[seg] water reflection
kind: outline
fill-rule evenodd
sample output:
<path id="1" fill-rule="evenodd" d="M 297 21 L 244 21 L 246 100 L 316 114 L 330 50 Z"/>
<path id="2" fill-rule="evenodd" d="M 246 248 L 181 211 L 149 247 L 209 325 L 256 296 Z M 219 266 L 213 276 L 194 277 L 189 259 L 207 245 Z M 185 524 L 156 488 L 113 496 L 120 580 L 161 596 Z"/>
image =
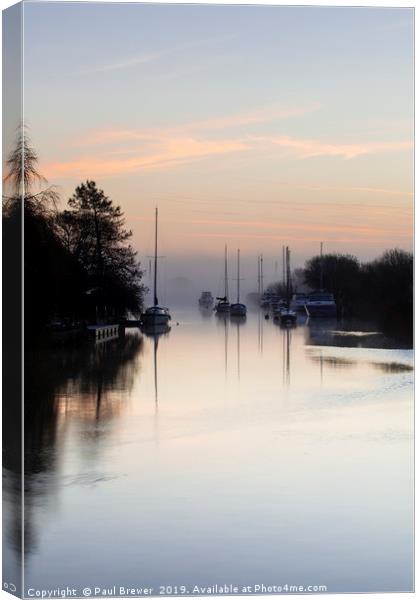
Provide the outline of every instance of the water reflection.
<path id="1" fill-rule="evenodd" d="M 26 522 L 27 538 L 26 585 L 48 587 L 71 581 L 80 588 L 98 580 L 104 586 L 120 581 L 129 585 L 209 585 L 218 579 L 250 585 L 260 581 L 268 585 L 286 581 L 328 585 L 329 591 L 394 591 L 411 589 L 412 447 L 412 351 L 394 346 L 361 347 L 358 342 L 376 331 L 370 325 L 356 330 L 353 323 L 298 322 L 297 326 L 283 328 L 251 310 L 245 320 L 223 315 L 204 315 L 197 308 L 173 315 L 182 324 L 172 329 L 134 331 L 114 343 L 35 354 L 27 358 Z"/>
<path id="2" fill-rule="evenodd" d="M 259 353 L 263 354 L 264 348 L 264 324 L 265 320 L 261 311 L 258 311 L 257 319 L 258 329 L 258 349 Z"/>
<path id="3" fill-rule="evenodd" d="M 112 421 L 120 416 L 125 407 L 125 399 L 129 396 L 140 367 L 138 359 L 143 347 L 143 339 L 134 333 L 130 334 L 104 344 L 91 343 L 69 348 L 58 347 L 53 349 L 38 348 L 27 352 L 25 358 L 25 554 L 36 551 L 40 533 L 39 512 L 44 513 L 49 509 L 56 510 L 55 499 L 60 490 L 58 478 L 62 464 L 67 438 L 72 436 L 74 422 L 78 423 L 82 433 L 77 441 L 82 461 L 85 452 L 87 472 L 73 482 L 77 485 L 97 482 L 102 478 L 92 469 L 96 457 L 100 461 L 100 446 L 112 427 Z M 9 532 L 10 546 L 19 554 L 22 531 L 18 501 L 20 465 L 5 465 L 4 474 L 5 487 L 7 491 L 6 506 L 12 526 Z"/>
<path id="4" fill-rule="evenodd" d="M 291 334 L 291 328 L 289 327 L 282 328 L 283 346 L 283 382 L 286 386 L 290 386 L 290 356 Z"/>
<path id="5" fill-rule="evenodd" d="M 153 351 L 154 381 L 155 403 L 156 411 L 158 408 L 158 348 L 159 338 L 163 336 L 167 336 L 171 329 L 168 323 L 164 324 L 144 325 L 141 329 L 144 334 L 149 338 L 153 339 Z"/>
<path id="6" fill-rule="evenodd" d="M 412 342 L 405 332 L 398 338 L 394 335 L 390 336 L 379 329 L 377 324 L 370 322 L 365 322 L 358 320 L 340 320 L 335 319 L 308 319 L 308 344 L 345 347 L 376 348 L 382 349 L 403 348 L 408 349 L 412 348 Z"/>
<path id="7" fill-rule="evenodd" d="M 199 306 L 199 311 L 203 319 L 209 319 L 213 317 L 214 313 L 214 308 L 211 306 Z"/>
<path id="8" fill-rule="evenodd" d="M 236 330 L 236 353 L 237 371 L 237 375 L 238 383 L 240 380 L 240 366 L 241 362 L 240 355 L 240 327 L 246 323 L 246 315 L 231 315 L 230 320 L 232 324 Z M 227 351 L 227 345 L 226 347 L 226 353 Z"/>

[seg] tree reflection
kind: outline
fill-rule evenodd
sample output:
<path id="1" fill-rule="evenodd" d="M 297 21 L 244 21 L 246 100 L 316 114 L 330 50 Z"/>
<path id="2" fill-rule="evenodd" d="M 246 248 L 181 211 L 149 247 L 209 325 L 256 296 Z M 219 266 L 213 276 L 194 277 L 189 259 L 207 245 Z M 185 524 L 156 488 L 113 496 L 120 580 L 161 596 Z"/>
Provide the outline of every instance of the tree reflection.
<path id="1" fill-rule="evenodd" d="M 36 538 L 34 510 L 38 507 L 46 508 L 53 498 L 52 490 L 57 489 L 61 455 L 60 448 L 73 421 L 81 422 L 87 425 L 86 431 L 92 434 L 88 440 L 91 456 L 100 451 L 99 440 L 113 429 L 109 426 L 123 411 L 140 367 L 139 358 L 143 348 L 143 339 L 137 331 L 102 344 L 88 343 L 81 346 L 54 348 L 41 348 L 28 350 L 25 355 L 24 467 L 25 481 L 24 549 L 26 554 L 32 552 L 36 544 Z M 8 523 L 10 528 L 6 535 L 7 544 L 18 554 L 21 550 L 21 539 L 22 535 L 20 503 L 20 462 L 10 459 L 4 465 L 5 496 Z M 80 435 L 80 450 L 84 451 L 87 438 Z"/>

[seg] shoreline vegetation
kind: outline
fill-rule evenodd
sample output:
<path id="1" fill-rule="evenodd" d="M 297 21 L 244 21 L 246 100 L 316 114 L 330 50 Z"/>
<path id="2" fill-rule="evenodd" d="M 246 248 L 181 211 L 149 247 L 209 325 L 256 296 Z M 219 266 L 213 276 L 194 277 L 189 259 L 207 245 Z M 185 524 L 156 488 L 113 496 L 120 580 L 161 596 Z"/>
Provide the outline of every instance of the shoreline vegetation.
<path id="1" fill-rule="evenodd" d="M 394 248 L 385 251 L 380 257 L 368 262 L 362 262 L 355 256 L 348 254 L 331 253 L 310 258 L 303 269 L 296 269 L 294 273 L 294 288 L 299 287 L 299 291 L 319 289 L 321 279 L 323 289 L 334 295 L 337 306 L 337 318 L 353 318 L 375 320 L 385 333 L 401 333 L 405 338 L 412 337 L 413 321 L 413 254 L 402 249 Z M 284 296 L 284 286 L 281 282 L 270 285 L 270 290 Z"/>
<path id="2" fill-rule="evenodd" d="M 85 328 L 89 324 L 101 322 L 117 322 L 128 313 L 138 317 L 142 310 L 145 287 L 142 282 L 143 273 L 135 251 L 129 243 L 133 233 L 125 227 L 125 220 L 121 208 L 115 205 L 92 180 L 79 185 L 63 211 L 57 208 L 58 194 L 54 188 L 45 186 L 47 182 L 37 171 L 38 154 L 31 148 L 27 135 L 23 132 L 18 137 L 16 148 L 10 155 L 6 165 L 7 172 L 3 182 L 11 187 L 11 195 L 3 198 L 3 236 L 5 248 L 13 248 L 20 237 L 23 217 L 24 223 L 25 329 L 31 341 L 47 330 L 60 327 L 70 329 Z M 43 189 L 35 194 L 34 190 L 41 185 Z"/>
<path id="3" fill-rule="evenodd" d="M 18 134 L 16 146 L 6 162 L 6 174 L 3 182 L 10 190 L 10 195 L 3 196 L 3 239 L 5 248 L 16 248 L 22 229 L 22 216 L 24 220 L 25 328 L 29 344 L 51 331 L 83 331 L 89 324 L 123 322 L 128 317 L 138 319 L 143 309 L 144 297 L 147 289 L 143 283 L 143 271 L 136 252 L 130 243 L 132 232 L 126 228 L 123 211 L 90 179 L 79 185 L 63 210 L 57 208 L 59 196 L 54 187 L 47 187 L 47 182 L 37 170 L 38 155 L 31 145 L 25 130 Z M 413 254 L 395 247 L 384 252 L 382 256 L 370 262 L 362 263 L 353 255 L 332 253 L 310 258 L 303 269 L 296 269 L 293 274 L 294 291 L 299 291 L 322 288 L 335 296 L 339 317 L 374 318 L 386 332 L 400 331 L 406 336 L 412 336 L 413 318 Z M 4 260 L 4 277 L 5 285 L 15 277 L 16 261 Z M 281 294 L 284 286 L 281 282 L 271 283 L 268 289 Z"/>

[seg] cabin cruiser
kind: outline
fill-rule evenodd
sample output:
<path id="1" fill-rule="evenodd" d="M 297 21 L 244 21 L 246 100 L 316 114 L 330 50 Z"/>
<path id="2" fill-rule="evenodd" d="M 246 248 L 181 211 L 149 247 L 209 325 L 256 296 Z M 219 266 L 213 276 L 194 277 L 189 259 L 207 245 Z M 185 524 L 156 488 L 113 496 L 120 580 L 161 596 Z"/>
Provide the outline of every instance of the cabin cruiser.
<path id="1" fill-rule="evenodd" d="M 337 313 L 336 303 L 333 294 L 321 291 L 309 293 L 305 308 L 306 312 L 309 317 L 335 317 Z"/>

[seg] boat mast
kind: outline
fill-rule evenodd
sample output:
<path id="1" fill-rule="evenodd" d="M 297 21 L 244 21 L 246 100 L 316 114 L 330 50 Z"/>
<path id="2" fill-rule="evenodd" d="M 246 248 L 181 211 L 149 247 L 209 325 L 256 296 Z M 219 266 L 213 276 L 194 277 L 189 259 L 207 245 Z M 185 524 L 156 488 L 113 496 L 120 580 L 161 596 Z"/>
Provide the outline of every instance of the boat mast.
<path id="1" fill-rule="evenodd" d="M 237 253 L 237 302 L 239 305 L 240 299 L 240 251 L 238 248 Z"/>
<path id="2" fill-rule="evenodd" d="M 157 243 L 158 235 L 158 209 L 156 206 L 155 211 L 155 244 L 154 267 L 154 306 L 158 306 L 157 289 L 157 259 L 158 241 Z"/>
<path id="3" fill-rule="evenodd" d="M 286 279 L 285 272 L 286 274 L 285 263 L 285 247 L 283 244 L 282 249 L 282 282 L 284 287 L 286 283 Z"/>
<path id="4" fill-rule="evenodd" d="M 323 242 L 320 242 L 320 289 L 322 292 L 323 288 Z"/>
<path id="5" fill-rule="evenodd" d="M 258 256 L 257 264 L 258 270 L 257 283 L 258 281 L 258 294 L 261 295 L 261 284 L 260 267 L 260 256 Z"/>
<path id="6" fill-rule="evenodd" d="M 261 255 L 260 258 L 260 269 L 261 273 L 260 277 L 261 285 L 261 292 L 264 293 L 263 273 L 263 255 Z"/>
<path id="7" fill-rule="evenodd" d="M 288 309 L 290 309 L 291 289 L 291 285 L 290 276 L 291 278 L 290 269 L 290 251 L 288 245 L 286 248 L 286 281 L 287 299 L 287 303 Z"/>
<path id="8" fill-rule="evenodd" d="M 227 245 L 225 245 L 225 298 L 227 302 L 228 300 L 228 274 L 227 255 Z"/>

